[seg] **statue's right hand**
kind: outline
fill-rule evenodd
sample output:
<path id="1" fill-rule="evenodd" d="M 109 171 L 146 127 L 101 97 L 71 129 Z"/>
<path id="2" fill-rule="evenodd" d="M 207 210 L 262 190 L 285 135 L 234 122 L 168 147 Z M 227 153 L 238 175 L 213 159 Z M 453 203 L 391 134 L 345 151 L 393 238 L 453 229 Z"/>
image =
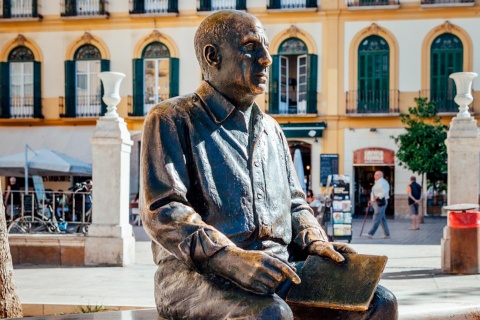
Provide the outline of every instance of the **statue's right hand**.
<path id="1" fill-rule="evenodd" d="M 208 265 L 210 271 L 232 281 L 245 290 L 260 294 L 273 294 L 279 283 L 288 279 L 296 284 L 300 283 L 300 279 L 291 266 L 284 262 L 260 251 L 250 251 L 241 249 L 237 247 L 226 247 L 211 257 Z"/>

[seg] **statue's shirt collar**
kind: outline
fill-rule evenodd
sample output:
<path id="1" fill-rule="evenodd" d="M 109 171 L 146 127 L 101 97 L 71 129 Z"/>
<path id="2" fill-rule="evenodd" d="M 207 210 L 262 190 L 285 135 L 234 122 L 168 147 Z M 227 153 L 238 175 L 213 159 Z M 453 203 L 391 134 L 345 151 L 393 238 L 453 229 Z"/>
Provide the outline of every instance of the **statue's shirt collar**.
<path id="1" fill-rule="evenodd" d="M 206 81 L 202 81 L 201 86 L 194 92 L 200 99 L 206 107 L 207 110 L 217 124 L 221 123 L 226 120 L 235 109 L 235 106 L 219 92 Z M 252 112 L 252 115 L 257 114 L 259 110 L 258 106 L 254 102 L 252 108 L 257 112 Z"/>

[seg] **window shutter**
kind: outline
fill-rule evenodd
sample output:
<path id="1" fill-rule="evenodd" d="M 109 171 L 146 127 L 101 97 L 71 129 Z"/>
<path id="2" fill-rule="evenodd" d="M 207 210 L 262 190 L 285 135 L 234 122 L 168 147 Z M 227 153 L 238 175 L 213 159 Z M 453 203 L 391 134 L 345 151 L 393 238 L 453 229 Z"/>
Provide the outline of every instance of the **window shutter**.
<path id="1" fill-rule="evenodd" d="M 38 9 L 37 0 L 33 0 L 32 3 L 32 17 L 38 17 Z"/>
<path id="2" fill-rule="evenodd" d="M 65 2 L 65 15 L 68 16 L 75 16 L 77 15 L 76 8 L 76 0 L 64 0 Z"/>
<path id="3" fill-rule="evenodd" d="M 65 113 L 65 117 L 76 117 L 76 83 L 75 85 L 76 79 L 76 70 L 75 61 L 71 60 L 67 60 L 69 61 L 65 61 L 65 99 L 64 103 Z"/>
<path id="4" fill-rule="evenodd" d="M 144 116 L 144 81 L 143 83 L 144 70 L 143 59 L 133 59 L 133 116 Z"/>
<path id="5" fill-rule="evenodd" d="M 200 6 L 199 11 L 211 11 L 211 0 L 200 0 Z"/>
<path id="6" fill-rule="evenodd" d="M 169 0 L 168 9 L 167 11 L 170 12 L 178 12 L 178 1 L 176 0 Z"/>
<path id="7" fill-rule="evenodd" d="M 11 18 L 11 1 L 4 0 L 3 3 L 3 18 Z"/>
<path id="8" fill-rule="evenodd" d="M 106 114 L 107 110 L 107 106 L 103 101 L 104 89 L 102 84 L 101 89 L 100 95 L 101 105 L 101 114 L 102 116 Z M 110 71 L 110 60 L 106 60 L 102 59 L 101 62 L 101 72 Z"/>
<path id="9" fill-rule="evenodd" d="M 314 54 L 308 54 L 307 57 L 307 114 L 317 114 L 317 90 L 318 68 L 318 56 Z"/>
<path id="10" fill-rule="evenodd" d="M 313 8 L 317 7 L 317 0 L 306 0 L 306 7 L 309 8 Z"/>
<path id="11" fill-rule="evenodd" d="M 133 0 L 133 8 L 132 13 L 145 13 L 145 11 L 144 0 Z"/>
<path id="12" fill-rule="evenodd" d="M 179 95 L 179 59 L 177 58 L 170 58 L 170 83 L 169 85 L 170 89 L 170 93 L 169 97 L 175 97 Z"/>
<path id="13" fill-rule="evenodd" d="M 33 77 L 34 77 L 33 96 L 34 100 L 33 102 L 34 112 L 33 114 L 34 118 L 43 118 L 42 111 L 41 85 L 41 63 L 37 61 L 34 61 L 33 64 L 34 68 L 34 72 Z"/>
<path id="14" fill-rule="evenodd" d="M 236 9 L 239 10 L 246 10 L 246 0 L 237 0 L 236 3 Z"/>
<path id="15" fill-rule="evenodd" d="M 270 66 L 270 70 L 269 93 L 269 114 L 278 114 L 279 110 L 279 78 L 280 74 L 279 73 L 279 65 L 280 55 L 272 55 L 272 65 Z"/>
<path id="16" fill-rule="evenodd" d="M 9 86 L 10 79 L 9 62 L 0 62 L 0 118 L 10 118 L 10 107 Z"/>
<path id="17" fill-rule="evenodd" d="M 280 9 L 281 7 L 281 0 L 270 0 L 270 4 L 269 9 Z"/>

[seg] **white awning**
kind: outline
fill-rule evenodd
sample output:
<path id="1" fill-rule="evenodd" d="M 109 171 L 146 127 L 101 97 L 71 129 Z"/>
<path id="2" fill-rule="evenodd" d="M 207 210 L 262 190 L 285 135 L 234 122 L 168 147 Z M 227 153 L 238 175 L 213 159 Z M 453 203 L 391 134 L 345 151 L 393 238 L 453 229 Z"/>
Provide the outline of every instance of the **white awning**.
<path id="1" fill-rule="evenodd" d="M 24 152 L 26 143 L 34 150 L 45 148 L 59 152 L 89 164 L 92 164 L 92 147 L 90 141 L 96 126 L 40 126 L 38 127 L 0 127 L 0 156 L 5 156 L 17 153 Z"/>

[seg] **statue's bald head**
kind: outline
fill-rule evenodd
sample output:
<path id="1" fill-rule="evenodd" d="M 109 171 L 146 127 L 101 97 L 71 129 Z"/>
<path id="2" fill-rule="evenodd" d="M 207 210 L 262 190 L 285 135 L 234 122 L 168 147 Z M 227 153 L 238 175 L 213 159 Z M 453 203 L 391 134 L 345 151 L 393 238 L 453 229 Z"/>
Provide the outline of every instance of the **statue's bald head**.
<path id="1" fill-rule="evenodd" d="M 232 41 L 236 35 L 235 30 L 237 29 L 238 25 L 243 23 L 247 20 L 258 20 L 252 15 L 241 11 L 231 10 L 221 10 L 211 14 L 205 18 L 199 26 L 195 34 L 194 42 L 195 52 L 203 74 L 206 79 L 208 79 L 209 70 L 208 69 L 208 64 L 205 62 L 204 53 L 205 46 L 210 44 L 218 47 L 223 43 L 227 41 Z"/>

